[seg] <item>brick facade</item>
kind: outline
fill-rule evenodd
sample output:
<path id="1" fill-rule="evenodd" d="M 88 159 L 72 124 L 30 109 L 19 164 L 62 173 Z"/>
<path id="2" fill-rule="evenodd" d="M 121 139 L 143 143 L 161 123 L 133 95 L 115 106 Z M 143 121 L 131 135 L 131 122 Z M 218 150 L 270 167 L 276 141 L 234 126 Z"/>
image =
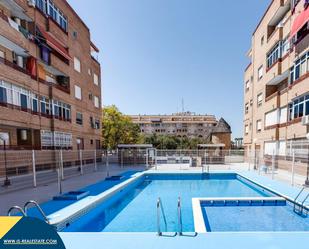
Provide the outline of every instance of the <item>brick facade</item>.
<path id="1" fill-rule="evenodd" d="M 100 65 L 92 54 L 98 52 L 97 48 L 91 43 L 89 29 L 65 0 L 45 1 L 47 8 L 45 13 L 36 6 L 30 6 L 28 0 L 5 0 L 0 2 L 0 80 L 3 87 L 20 87 L 28 93 L 26 109 L 21 106 L 22 98 L 9 101 L 10 90 L 6 89 L 5 97 L 2 96 L 0 110 L 0 132 L 9 133 L 10 138 L 8 142 L 12 148 L 25 149 L 33 148 L 38 149 L 52 149 L 58 147 L 64 147 L 68 149 L 77 149 L 77 138 L 82 139 L 83 149 L 93 149 L 100 147 L 101 133 L 100 129 L 102 112 L 101 107 L 101 84 Z M 43 147 L 41 137 L 41 130 L 46 131 L 64 133 L 69 141 L 62 145 L 62 140 L 56 145 L 52 142 L 49 146 Z M 57 16 L 58 21 L 61 12 L 65 17 L 68 25 L 64 28 L 53 19 L 47 7 L 50 1 L 60 11 Z M 51 101 L 49 114 L 43 113 L 41 106 L 41 97 L 47 98 Z M 36 69 L 34 71 L 36 75 L 31 75 L 31 69 L 28 64 L 31 57 L 35 58 Z M 75 84 L 81 88 L 81 101 L 75 97 Z M 49 62 L 43 60 L 43 47 L 47 47 L 49 56 Z M 83 117 L 82 125 L 76 123 L 76 112 L 82 113 Z M 74 58 L 78 58 L 80 62 L 80 73 L 74 69 Z M 33 99 L 29 95 L 38 95 L 38 108 L 33 107 Z M 57 102 L 67 107 L 68 113 L 59 106 L 59 111 L 54 109 Z M 100 100 L 97 108 L 94 103 L 94 96 Z M 98 76 L 98 84 L 94 84 L 94 74 Z"/>

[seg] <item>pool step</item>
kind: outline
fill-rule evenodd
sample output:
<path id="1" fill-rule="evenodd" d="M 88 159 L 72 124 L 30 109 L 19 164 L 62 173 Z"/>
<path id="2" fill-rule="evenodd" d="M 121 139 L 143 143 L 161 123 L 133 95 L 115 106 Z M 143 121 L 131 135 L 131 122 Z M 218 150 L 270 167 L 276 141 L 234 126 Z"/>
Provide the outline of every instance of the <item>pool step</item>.
<path id="1" fill-rule="evenodd" d="M 275 198 L 271 197 L 269 198 L 212 198 L 214 199 L 208 198 L 209 199 L 204 198 L 201 202 L 202 207 L 203 206 L 285 206 L 287 201 L 283 198 Z"/>

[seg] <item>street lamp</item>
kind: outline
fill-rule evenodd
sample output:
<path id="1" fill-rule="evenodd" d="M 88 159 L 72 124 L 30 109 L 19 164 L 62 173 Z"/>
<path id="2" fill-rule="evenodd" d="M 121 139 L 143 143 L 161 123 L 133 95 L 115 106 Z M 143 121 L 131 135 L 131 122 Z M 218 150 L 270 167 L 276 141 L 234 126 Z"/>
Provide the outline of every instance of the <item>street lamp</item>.
<path id="1" fill-rule="evenodd" d="M 6 148 L 6 141 L 10 140 L 9 139 L 9 135 L 6 133 L 0 133 L 0 140 L 4 141 L 3 142 L 4 148 L 4 155 L 5 171 L 5 175 L 4 186 L 8 186 L 12 184 L 11 183 L 8 177 L 7 172 L 7 165 Z"/>

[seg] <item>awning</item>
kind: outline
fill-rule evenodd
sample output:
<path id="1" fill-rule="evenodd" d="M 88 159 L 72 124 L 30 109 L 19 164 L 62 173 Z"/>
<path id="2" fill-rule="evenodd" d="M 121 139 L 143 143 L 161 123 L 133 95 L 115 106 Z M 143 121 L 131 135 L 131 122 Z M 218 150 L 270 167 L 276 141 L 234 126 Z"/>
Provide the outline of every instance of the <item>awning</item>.
<path id="1" fill-rule="evenodd" d="M 276 76 L 268 82 L 265 84 L 268 86 L 278 85 L 278 84 L 287 79 L 288 79 L 289 75 L 289 70 L 286 70 L 285 72 Z"/>
<path id="2" fill-rule="evenodd" d="M 308 7 L 299 14 L 294 21 L 291 31 L 290 38 L 294 37 L 297 33 L 309 20 L 309 7 Z"/>
<path id="3" fill-rule="evenodd" d="M 52 36 L 42 28 L 40 27 L 38 27 L 40 32 L 41 32 L 42 36 L 45 38 L 47 45 L 56 51 L 65 58 L 69 60 L 71 59 L 71 58 L 67 50 L 57 39 Z"/>

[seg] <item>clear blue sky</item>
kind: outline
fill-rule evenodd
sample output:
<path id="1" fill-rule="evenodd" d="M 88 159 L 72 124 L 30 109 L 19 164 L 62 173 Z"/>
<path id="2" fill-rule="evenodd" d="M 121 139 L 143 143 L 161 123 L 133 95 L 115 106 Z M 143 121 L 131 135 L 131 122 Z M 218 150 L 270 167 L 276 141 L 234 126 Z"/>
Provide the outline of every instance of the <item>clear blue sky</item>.
<path id="1" fill-rule="evenodd" d="M 100 48 L 100 59 L 102 70 L 103 94 L 103 105 L 115 104 L 124 114 L 167 114 L 181 111 L 181 99 L 184 99 L 185 110 L 203 114 L 215 114 L 218 118 L 223 117 L 232 125 L 233 137 L 242 136 L 243 128 L 243 74 L 248 61 L 245 55 L 250 46 L 252 33 L 268 5 L 270 0 L 173 0 L 93 0 L 89 1 L 69 0 L 69 2 L 90 28 L 93 42 Z"/>

